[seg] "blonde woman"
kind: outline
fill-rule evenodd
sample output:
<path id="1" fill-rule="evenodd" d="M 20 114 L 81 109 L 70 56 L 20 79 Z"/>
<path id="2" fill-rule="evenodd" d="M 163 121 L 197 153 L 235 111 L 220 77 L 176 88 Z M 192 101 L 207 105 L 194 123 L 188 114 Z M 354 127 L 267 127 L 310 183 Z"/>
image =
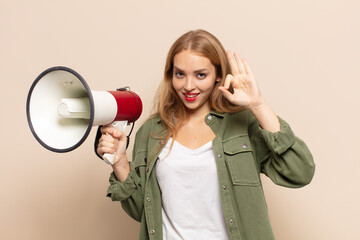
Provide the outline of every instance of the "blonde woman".
<path id="1" fill-rule="evenodd" d="M 169 51 L 165 65 L 164 78 L 158 90 L 154 103 L 154 113 L 141 127 L 137 132 L 131 162 L 126 155 L 126 136 L 108 125 L 101 128 L 102 135 L 98 142 L 97 154 L 101 156 L 105 153 L 117 153 L 110 180 L 108 195 L 113 201 L 120 201 L 125 211 L 133 218 L 141 223 L 140 239 L 207 239 L 266 240 L 274 239 L 259 174 L 266 174 L 276 184 L 287 187 L 296 188 L 306 185 L 311 181 L 315 168 L 311 153 L 302 140 L 296 137 L 287 123 L 276 115 L 262 96 L 257 83 L 248 63 L 237 54 L 229 51 L 225 52 L 223 46 L 215 36 L 204 30 L 189 31 L 175 41 Z"/>

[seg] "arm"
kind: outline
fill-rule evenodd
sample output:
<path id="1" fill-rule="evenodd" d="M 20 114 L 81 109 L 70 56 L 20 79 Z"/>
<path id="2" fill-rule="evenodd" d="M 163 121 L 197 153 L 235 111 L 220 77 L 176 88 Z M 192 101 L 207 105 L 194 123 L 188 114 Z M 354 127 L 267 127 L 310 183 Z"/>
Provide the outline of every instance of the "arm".
<path id="1" fill-rule="evenodd" d="M 260 126 L 264 129 L 271 132 L 275 132 L 280 131 L 280 124 L 279 120 L 277 116 L 268 104 L 264 101 L 261 101 L 263 102 L 259 105 L 249 108 L 249 110 L 257 120 Z"/>
<path id="2" fill-rule="evenodd" d="M 310 183 L 313 177 L 315 169 L 315 166 L 312 155 L 305 143 L 299 138 L 295 136 L 288 123 L 282 119 L 278 117 L 280 124 L 280 131 L 275 132 L 271 132 L 260 127 L 259 124 L 253 115 L 249 114 L 249 137 L 255 153 L 255 158 L 260 167 L 261 172 L 268 176 L 275 184 L 287 187 L 296 188 L 304 186 Z"/>
<path id="3" fill-rule="evenodd" d="M 120 201 L 123 208 L 131 217 L 138 221 L 141 221 L 143 210 L 143 193 L 145 184 L 146 150 L 142 147 L 144 142 L 147 142 L 145 134 L 142 126 L 136 134 L 135 142 L 133 150 L 133 159 L 130 163 L 123 149 L 126 149 L 126 141 L 121 140 L 121 133 L 117 133 L 109 129 L 102 129 L 103 133 L 99 141 L 97 152 L 101 157 L 106 152 L 113 153 L 116 148 L 117 154 L 115 160 L 115 162 L 112 167 L 113 171 L 110 176 L 109 180 L 110 184 L 107 191 L 107 197 L 111 198 L 114 201 Z M 109 135 L 105 133 L 111 133 Z"/>
<path id="4" fill-rule="evenodd" d="M 309 183 L 313 176 L 315 168 L 312 156 L 304 142 L 295 136 L 290 127 L 285 121 L 277 117 L 271 108 L 262 97 L 260 90 L 248 63 L 236 53 L 233 56 L 229 50 L 227 54 L 232 73 L 227 76 L 225 80 L 224 86 L 220 86 L 219 88 L 227 99 L 234 104 L 242 107 L 250 112 L 249 131 L 249 136 L 261 171 L 271 178 L 276 184 L 289 187 L 300 187 Z M 230 84 L 234 88 L 234 93 L 228 91 Z"/>

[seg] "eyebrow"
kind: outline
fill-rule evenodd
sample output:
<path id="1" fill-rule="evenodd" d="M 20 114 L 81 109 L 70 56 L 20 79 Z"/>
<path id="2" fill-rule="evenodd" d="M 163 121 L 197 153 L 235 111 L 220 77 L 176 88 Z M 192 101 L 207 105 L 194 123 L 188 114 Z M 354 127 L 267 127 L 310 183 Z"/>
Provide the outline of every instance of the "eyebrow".
<path id="1" fill-rule="evenodd" d="M 207 71 L 209 70 L 205 68 L 203 69 L 195 70 L 194 72 L 196 73 L 206 71 Z M 174 65 L 174 71 L 179 71 L 184 72 L 184 70 L 183 70 L 178 67 Z"/>

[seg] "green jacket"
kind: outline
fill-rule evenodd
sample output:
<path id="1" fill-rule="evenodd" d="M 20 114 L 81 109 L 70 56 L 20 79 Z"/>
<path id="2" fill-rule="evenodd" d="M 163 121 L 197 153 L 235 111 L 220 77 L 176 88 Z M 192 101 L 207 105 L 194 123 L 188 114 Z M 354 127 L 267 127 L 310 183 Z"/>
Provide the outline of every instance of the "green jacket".
<path id="1" fill-rule="evenodd" d="M 274 238 L 269 219 L 267 207 L 260 178 L 260 173 L 264 173 L 275 183 L 282 186 L 294 188 L 301 187 L 310 183 L 314 173 L 315 167 L 312 156 L 304 142 L 295 136 L 288 124 L 283 120 L 279 118 L 281 125 L 281 131 L 274 133 L 268 132 L 260 127 L 253 115 L 246 111 L 242 111 L 234 114 L 210 112 L 204 119 L 216 135 L 213 141 L 213 146 L 218 172 L 220 188 L 220 196 L 225 220 L 230 238 L 234 240 L 269 240 Z M 124 210 L 133 218 L 141 223 L 140 235 L 139 239 L 162 240 L 161 192 L 156 177 L 156 164 L 159 152 L 154 154 L 159 148 L 160 141 L 152 134 L 164 130 L 164 126 L 159 118 L 153 118 L 144 123 L 136 135 L 130 174 L 124 182 L 118 182 L 113 172 L 110 177 L 110 183 L 107 196 L 114 201 L 120 201 Z"/>

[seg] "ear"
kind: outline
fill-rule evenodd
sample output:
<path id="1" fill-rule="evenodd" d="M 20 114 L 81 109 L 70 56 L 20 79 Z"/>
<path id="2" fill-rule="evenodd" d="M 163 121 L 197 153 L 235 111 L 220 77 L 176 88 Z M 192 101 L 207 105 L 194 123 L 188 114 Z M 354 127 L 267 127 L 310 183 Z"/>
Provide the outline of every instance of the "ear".
<path id="1" fill-rule="evenodd" d="M 218 77 L 215 82 L 215 84 L 220 83 L 221 79 L 221 78 Z"/>

